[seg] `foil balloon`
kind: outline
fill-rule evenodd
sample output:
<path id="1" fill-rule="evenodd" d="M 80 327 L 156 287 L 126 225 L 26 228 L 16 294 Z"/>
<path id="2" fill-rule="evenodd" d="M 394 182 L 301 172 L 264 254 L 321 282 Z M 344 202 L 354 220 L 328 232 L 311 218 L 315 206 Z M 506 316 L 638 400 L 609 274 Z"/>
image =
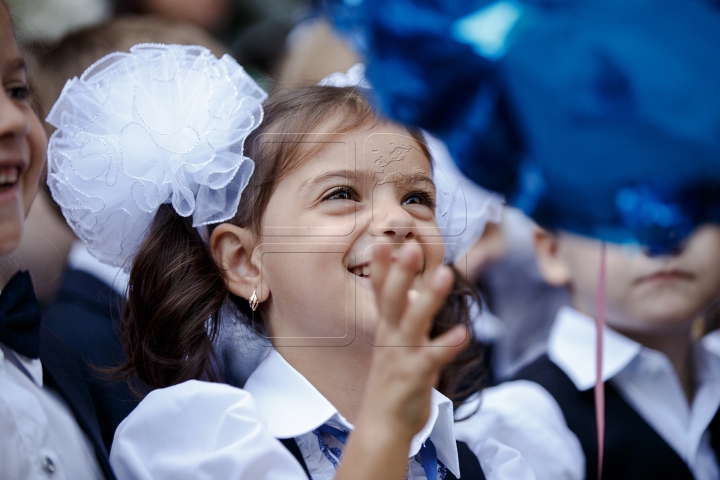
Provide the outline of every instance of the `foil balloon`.
<path id="1" fill-rule="evenodd" d="M 463 172 L 478 184 L 501 193 L 544 226 L 569 231 L 609 241 L 640 243 L 657 254 L 674 250 L 699 223 L 720 222 L 720 4 L 709 0 L 602 0 L 516 0 L 453 2 L 437 0 L 325 0 L 325 8 L 336 27 L 364 55 L 376 105 L 384 114 L 400 122 L 424 128 L 443 140 Z"/>

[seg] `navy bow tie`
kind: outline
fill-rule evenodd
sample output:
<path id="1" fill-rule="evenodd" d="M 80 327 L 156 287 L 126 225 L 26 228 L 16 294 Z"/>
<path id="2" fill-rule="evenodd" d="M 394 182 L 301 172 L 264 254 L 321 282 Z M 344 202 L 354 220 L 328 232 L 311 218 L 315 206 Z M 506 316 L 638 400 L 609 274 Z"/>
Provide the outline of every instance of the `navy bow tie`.
<path id="1" fill-rule="evenodd" d="M 40 306 L 36 298 L 30 274 L 26 271 L 21 271 L 14 275 L 0 293 L 0 341 L 16 352 L 30 358 L 39 358 L 39 344 L 41 317 Z"/>

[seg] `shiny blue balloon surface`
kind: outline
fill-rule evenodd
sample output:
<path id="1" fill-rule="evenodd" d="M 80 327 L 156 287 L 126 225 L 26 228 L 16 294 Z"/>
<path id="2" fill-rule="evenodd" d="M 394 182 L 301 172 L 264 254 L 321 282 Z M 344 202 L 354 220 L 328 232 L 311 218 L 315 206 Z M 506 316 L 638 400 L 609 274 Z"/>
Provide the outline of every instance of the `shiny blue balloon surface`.
<path id="1" fill-rule="evenodd" d="M 672 250 L 700 223 L 720 221 L 720 3 L 709 0 L 548 0 L 451 2 L 438 0 L 325 0 L 325 7 L 337 29 L 349 38 L 364 56 L 378 109 L 397 121 L 422 127 L 444 140 L 461 170 L 480 185 L 498 191 L 545 226 L 616 242 L 638 242 L 657 252 Z"/>

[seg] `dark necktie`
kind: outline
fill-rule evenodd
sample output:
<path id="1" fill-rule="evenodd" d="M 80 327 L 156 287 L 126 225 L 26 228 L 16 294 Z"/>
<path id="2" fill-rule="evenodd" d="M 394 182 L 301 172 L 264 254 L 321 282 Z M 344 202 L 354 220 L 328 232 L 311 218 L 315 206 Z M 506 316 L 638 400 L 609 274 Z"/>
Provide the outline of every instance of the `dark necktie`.
<path id="1" fill-rule="evenodd" d="M 30 358 L 38 358 L 39 352 L 39 343 L 41 316 L 40 306 L 36 298 L 30 274 L 26 271 L 20 271 L 14 275 L 0 293 L 0 342 L 20 354 Z"/>

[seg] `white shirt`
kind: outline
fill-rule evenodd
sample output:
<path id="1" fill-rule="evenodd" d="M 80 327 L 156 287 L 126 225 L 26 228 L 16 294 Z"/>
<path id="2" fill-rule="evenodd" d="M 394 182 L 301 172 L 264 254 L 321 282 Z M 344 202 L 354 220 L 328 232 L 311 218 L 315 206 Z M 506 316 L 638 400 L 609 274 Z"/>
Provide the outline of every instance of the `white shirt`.
<path id="1" fill-rule="evenodd" d="M 708 427 L 720 406 L 720 357 L 701 344 L 694 345 L 697 387 L 692 405 L 689 405 L 680 382 L 670 361 L 664 354 L 647 348 L 607 327 L 604 334 L 603 381 L 610 381 L 620 394 L 635 410 L 688 465 L 697 480 L 717 480 L 720 476 L 715 453 L 711 448 Z M 546 458 L 559 443 L 572 443 L 568 435 L 577 438 L 566 428 L 563 416 L 543 415 L 541 411 L 560 411 L 552 395 L 533 382 L 518 381 L 499 386 L 500 391 L 488 395 L 516 399 L 502 411 L 496 413 L 500 422 L 510 421 L 514 416 L 531 413 L 534 423 L 501 437 L 510 445 L 521 451 L 533 468 L 539 479 L 583 478 L 584 456 L 581 450 L 573 449 L 550 463 Z M 548 347 L 548 357 L 564 371 L 580 391 L 590 390 L 595 384 L 595 325 L 593 319 L 569 307 L 564 307 L 559 312 L 551 332 Z M 555 432 L 552 439 L 538 437 L 538 430 L 547 430 Z M 535 393 L 534 398 L 523 394 L 531 384 Z M 499 434 L 492 429 L 491 434 Z"/>
<path id="2" fill-rule="evenodd" d="M 276 438 L 295 438 L 314 480 L 332 479 L 335 475 L 335 467 L 321 451 L 317 436 L 311 432 L 325 423 L 350 432 L 354 428 L 305 378 L 284 360 L 273 348 L 248 380 L 244 390 L 222 384 L 192 381 L 151 392 L 120 425 L 115 434 L 110 461 L 119 480 L 222 478 L 262 480 L 267 479 L 307 479 L 303 469 L 290 453 Z M 430 419 L 424 429 L 411 441 L 410 456 L 417 455 L 424 440 L 433 439 L 440 461 L 457 476 L 459 472 L 456 446 L 453 434 L 451 401 L 435 391 Z M 408 479 L 425 479 L 422 465 L 410 466 Z M 331 438 L 325 438 L 328 444 L 336 445 Z"/>
<path id="3" fill-rule="evenodd" d="M 120 425 L 116 431 L 109 460 L 119 480 L 195 480 L 199 479 L 266 480 L 303 480 L 307 478 L 301 467 L 287 449 L 267 431 L 257 409 L 255 402 L 248 392 L 229 385 L 191 380 L 171 387 L 151 391 Z"/>
<path id="4" fill-rule="evenodd" d="M 349 433 L 354 428 L 320 392 L 273 349 L 246 382 L 245 388 L 255 399 L 267 429 L 275 438 L 295 438 L 313 480 L 332 480 L 335 475 L 335 467 L 322 451 L 317 436 L 312 432 L 324 423 Z M 421 464 L 416 457 L 425 441 L 430 438 L 435 446 L 439 461 L 457 477 L 459 473 L 457 450 L 453 432 L 452 402 L 437 391 L 433 391 L 430 417 L 424 428 L 412 439 L 408 456 L 410 459 L 407 480 L 418 480 L 427 478 Z M 341 446 L 323 434 L 323 441 L 336 447 Z"/>
<path id="5" fill-rule="evenodd" d="M 702 343 L 704 347 L 708 350 L 713 352 L 720 357 L 720 330 L 714 330 L 707 334 L 702 338 Z"/>
<path id="6" fill-rule="evenodd" d="M 50 479 L 67 480 L 104 478 L 90 442 L 77 424 L 71 411 L 65 403 L 55 392 L 43 387 L 43 371 L 40 359 L 30 359 L 16 353 L 7 346 L 0 344 L 0 479 Z"/>
<path id="7" fill-rule="evenodd" d="M 307 479 L 303 469 L 291 454 L 276 438 L 295 438 L 308 468 L 314 480 L 332 479 L 335 475 L 335 468 L 322 451 L 313 431 L 325 423 L 350 432 L 354 428 L 322 394 L 280 356 L 273 348 L 248 380 L 244 390 L 224 384 L 190 381 L 171 387 L 152 391 L 119 426 L 115 435 L 110 460 L 119 480 L 223 478 L 256 480 L 271 479 Z M 432 409 L 428 423 L 412 440 L 409 453 L 408 479 L 425 479 L 423 468 L 415 458 L 423 443 L 429 438 L 433 441 L 440 461 L 457 476 L 459 468 L 453 430 L 451 401 L 435 391 L 432 398 Z M 492 440 L 482 452 L 481 464 L 485 472 L 493 471 L 488 480 L 534 480 L 532 473 L 516 452 Z M 332 448 L 340 445 L 323 434 L 323 440 Z M 520 476 L 511 475 L 519 470 Z M 518 464 L 522 470 L 513 469 Z"/>
<path id="8" fill-rule="evenodd" d="M 496 441 L 518 457 L 514 462 L 507 461 L 492 467 L 496 470 L 502 468 L 510 471 L 496 478 L 536 478 L 540 480 L 584 480 L 585 472 L 584 457 L 580 443 L 566 424 L 561 410 L 550 394 L 536 383 L 525 381 L 514 381 L 483 390 L 482 394 L 471 397 L 456 412 L 455 434 L 458 441 L 463 441 L 480 459 L 487 477 L 492 479 L 490 467 L 484 460 L 484 452 L 493 448 Z M 534 473 L 533 477 L 527 476 L 526 470 Z"/>

